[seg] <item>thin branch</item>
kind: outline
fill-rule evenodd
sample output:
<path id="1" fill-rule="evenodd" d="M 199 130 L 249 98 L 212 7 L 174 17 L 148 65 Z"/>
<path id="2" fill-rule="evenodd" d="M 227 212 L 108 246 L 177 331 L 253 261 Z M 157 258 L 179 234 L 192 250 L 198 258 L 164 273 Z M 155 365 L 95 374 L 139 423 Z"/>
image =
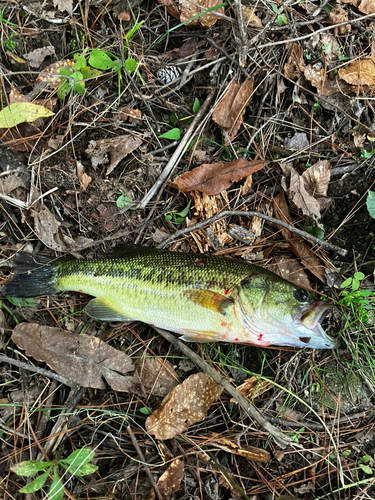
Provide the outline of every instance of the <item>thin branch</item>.
<path id="1" fill-rule="evenodd" d="M 176 348 L 191 359 L 195 364 L 212 378 L 215 382 L 219 384 L 241 405 L 245 412 L 261 426 L 263 430 L 269 433 L 280 448 L 284 449 L 288 446 L 296 446 L 296 443 L 288 436 L 283 433 L 264 418 L 254 405 L 250 402 L 233 387 L 229 380 L 222 376 L 181 341 L 175 337 L 172 333 L 155 327 L 152 327 Z"/>
<path id="2" fill-rule="evenodd" d="M 70 387 L 76 387 L 75 383 L 55 373 L 50 371 L 30 364 L 2 355 L 0 355 L 0 363 L 2 362 L 10 364 L 29 371 L 35 372 L 39 374 L 56 380 L 61 383 Z"/>
<path id="3" fill-rule="evenodd" d="M 212 89 L 185 134 L 179 145 L 161 174 L 154 185 L 139 203 L 137 208 L 144 208 L 147 204 L 170 176 L 178 161 L 189 145 L 190 141 L 197 129 L 197 126 L 205 114 L 210 103 L 215 94 L 216 90 Z"/>
<path id="4" fill-rule="evenodd" d="M 261 213 L 249 211 L 224 211 L 206 220 L 184 229 L 177 231 L 157 246 L 157 248 L 163 248 L 181 236 L 192 232 L 214 223 L 228 216 L 251 217 L 258 217 L 279 226 L 289 230 L 289 231 L 298 235 L 328 250 L 343 256 L 347 255 L 348 251 L 318 238 L 287 223 Z"/>

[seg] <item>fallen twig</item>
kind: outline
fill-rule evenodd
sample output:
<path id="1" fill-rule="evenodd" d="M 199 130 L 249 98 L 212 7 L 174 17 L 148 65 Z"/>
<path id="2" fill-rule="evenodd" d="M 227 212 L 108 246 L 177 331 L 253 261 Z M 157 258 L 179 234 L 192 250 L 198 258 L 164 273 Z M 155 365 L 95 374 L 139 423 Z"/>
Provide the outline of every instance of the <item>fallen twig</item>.
<path id="1" fill-rule="evenodd" d="M 250 402 L 235 389 L 228 379 L 222 376 L 188 347 L 171 333 L 167 331 L 154 327 L 153 327 L 156 331 L 172 344 L 176 348 L 191 359 L 195 364 L 212 378 L 215 382 L 219 384 L 239 403 L 249 416 L 255 420 L 262 428 L 262 429 L 270 434 L 280 448 L 284 449 L 288 446 L 298 446 L 291 438 L 283 433 L 264 418 L 251 402 Z"/>
<path id="2" fill-rule="evenodd" d="M 289 224 L 264 214 L 251 211 L 224 211 L 206 220 L 184 229 L 177 231 L 157 246 L 157 248 L 163 248 L 181 236 L 203 228 L 204 227 L 212 224 L 223 218 L 230 216 L 249 217 L 258 217 L 272 223 L 284 228 L 328 250 L 343 256 L 347 255 L 348 251 L 318 238 Z"/>
<path id="3" fill-rule="evenodd" d="M 197 130 L 197 126 L 206 112 L 211 101 L 215 94 L 216 90 L 212 89 L 185 134 L 179 145 L 161 174 L 154 185 L 139 203 L 137 208 L 144 208 L 169 177 L 178 162 L 180 158 L 187 148 L 193 135 Z"/>

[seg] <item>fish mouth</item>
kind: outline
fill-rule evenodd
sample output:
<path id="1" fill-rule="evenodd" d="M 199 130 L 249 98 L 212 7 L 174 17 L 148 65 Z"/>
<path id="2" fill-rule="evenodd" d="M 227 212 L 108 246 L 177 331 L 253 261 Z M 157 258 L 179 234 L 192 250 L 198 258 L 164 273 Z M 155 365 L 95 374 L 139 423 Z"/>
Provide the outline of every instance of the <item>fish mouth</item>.
<path id="1" fill-rule="evenodd" d="M 338 342 L 327 335 L 320 323 L 327 311 L 331 309 L 330 305 L 320 301 L 318 301 L 312 305 L 302 308 L 295 317 L 293 324 L 295 331 L 298 331 L 300 335 L 300 340 L 306 347 L 325 348 L 332 349 L 338 347 Z"/>

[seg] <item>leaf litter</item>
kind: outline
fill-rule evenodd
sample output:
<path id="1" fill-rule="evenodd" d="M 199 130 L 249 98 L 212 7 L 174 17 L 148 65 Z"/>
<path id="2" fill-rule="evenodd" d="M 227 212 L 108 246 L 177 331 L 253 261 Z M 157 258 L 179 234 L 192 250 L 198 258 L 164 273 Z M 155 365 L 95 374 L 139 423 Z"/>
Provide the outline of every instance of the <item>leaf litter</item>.
<path id="1" fill-rule="evenodd" d="M 2 131 L 2 138 L 25 163 L 22 172 L 1 144 L 0 191 L 1 282 L 13 253 L 26 245 L 29 251 L 58 257 L 61 253 L 82 252 L 83 257 L 95 257 L 114 241 L 151 243 L 186 232 L 167 247 L 178 251 L 213 252 L 262 264 L 302 287 L 315 288 L 314 275 L 324 282 L 330 257 L 323 249 L 264 219 L 229 216 L 202 227 L 207 217 L 218 216 L 225 210 L 252 210 L 324 236 L 350 252 L 350 258 L 334 260 L 339 273 L 351 276 L 353 264 L 368 277 L 373 273 L 372 219 L 366 208 L 373 157 L 373 115 L 371 104 L 373 85 L 371 19 L 357 19 L 373 8 L 373 1 L 354 1 L 328 6 L 314 14 L 318 6 L 311 2 L 294 2 L 285 16 L 270 4 L 241 6 L 246 30 L 241 34 L 236 10 L 228 5 L 220 18 L 214 9 L 207 17 L 199 15 L 219 2 L 181 5 L 173 1 L 160 0 L 160 7 L 151 11 L 141 4 L 139 22 L 118 3 L 69 12 L 71 2 L 56 2 L 56 8 L 47 12 L 30 3 L 27 26 L 12 6 L 3 10 L 4 39 L 9 46 L 19 39 L 6 20 L 18 25 L 24 41 L 3 57 L 6 104 L 32 102 L 57 114 Z M 240 435 L 249 423 L 243 409 L 222 397 L 209 418 L 188 429 L 189 434 L 157 445 L 144 432 L 145 419 L 177 385 L 196 366 L 143 326 L 110 325 L 91 322 L 87 328 L 102 338 L 113 335 L 113 346 L 137 358 L 136 369 L 145 390 L 142 400 L 134 393 L 108 392 L 108 388 L 88 390 L 73 412 L 89 412 L 76 432 L 73 419 L 64 427 L 42 431 L 46 415 L 57 423 L 64 415 L 56 405 L 66 408 L 72 395 L 59 386 L 48 400 L 49 376 L 13 377 L 19 368 L 13 367 L 11 383 L 7 369 L 2 372 L 4 387 L 18 390 L 17 404 L 24 405 L 30 427 L 47 447 L 60 435 L 54 449 L 64 454 L 85 443 L 97 445 L 102 483 L 92 477 L 83 487 L 89 499 L 109 494 L 147 498 L 151 488 L 144 471 L 149 467 L 165 498 L 180 498 L 184 495 L 246 496 L 263 500 L 268 494 L 329 495 L 343 486 L 335 471 L 358 470 L 359 480 L 368 479 L 357 465 L 363 452 L 352 449 L 347 430 L 372 425 L 366 416 L 340 417 L 340 433 L 336 432 L 335 414 L 322 401 L 316 411 L 324 416 L 324 425 L 296 401 L 309 400 L 317 391 L 335 394 L 336 401 L 343 401 L 347 382 L 340 384 L 340 394 L 330 388 L 329 353 L 266 349 L 258 349 L 208 345 L 191 347 L 225 377 L 241 384 L 250 370 L 264 378 L 262 383 L 249 382 L 244 394 L 270 419 L 283 414 L 298 417 L 298 422 L 279 421 L 285 435 L 294 435 L 304 449 L 313 447 L 311 437 L 325 443 L 331 460 L 328 468 L 319 458 L 306 460 L 304 453 L 287 455 L 271 443 L 272 459 L 267 465 L 267 479 L 264 483 L 260 467 L 249 474 L 242 452 L 250 445 L 264 451 L 268 436 L 253 425 Z M 172 167 L 173 175 L 191 174 L 197 166 L 219 164 L 218 171 L 200 183 L 220 194 L 183 190 L 168 185 L 156 192 L 144 211 L 135 206 L 153 187 L 177 149 L 156 139 L 172 128 L 178 128 L 181 143 L 197 111 L 214 88 L 217 106 L 210 104 L 185 152 Z M 66 329 L 86 332 L 80 296 L 72 293 L 40 300 L 31 308 L 1 298 L 0 328 L 13 327 L 21 318 L 46 325 L 60 320 Z M 335 354 L 345 366 L 353 366 L 369 380 L 362 344 L 372 353 L 372 330 L 367 324 L 351 334 L 343 325 L 346 320 L 338 314 L 326 322 L 346 340 Z M 62 82 L 60 72 L 67 76 L 76 73 L 77 60 L 89 62 L 90 52 L 72 46 L 77 37 L 100 62 L 106 58 L 108 72 L 87 71 L 80 95 L 72 85 L 57 104 L 55 95 Z M 10 401 L 5 391 L 0 415 L 11 431 L 3 433 L 3 452 L 14 459 L 22 446 L 13 431 L 22 432 L 22 415 L 9 410 Z M 162 90 L 155 76 L 159 68 L 172 60 L 183 70 L 188 83 Z M 250 162 L 253 157 L 267 160 L 264 167 L 242 178 L 222 176 L 220 168 L 239 159 Z M 127 135 L 142 139 L 142 143 L 125 154 L 110 151 L 108 144 L 86 155 L 91 143 Z M 125 417 L 133 428 L 145 460 L 130 446 L 123 428 Z M 200 34 L 193 25 L 178 23 L 196 12 L 196 27 L 215 23 L 215 33 Z M 121 69 L 112 72 L 114 62 L 125 58 L 138 70 L 129 76 Z M 238 69 L 238 49 L 250 39 L 247 66 Z M 20 493 L 9 472 L 5 470 L 12 499 Z M 55 48 L 54 63 L 45 57 L 45 42 Z M 288 388 L 288 398 L 279 397 L 273 381 Z M 101 444 L 98 430 L 117 437 L 114 450 L 109 436 Z M 324 286 L 324 294 L 338 298 L 343 277 L 333 292 Z M 3 351 L 17 358 L 12 341 L 7 340 Z M 221 443 L 210 451 L 211 461 L 204 448 L 216 440 Z M 27 59 L 39 72 L 39 80 L 28 70 Z M 199 459 L 199 480 L 190 472 L 197 466 L 192 457 Z M 363 389 L 353 406 L 362 409 Z M 117 461 L 118 445 L 128 454 Z M 66 483 L 66 491 L 74 495 L 74 484 Z M 21 205 L 12 205 L 4 198 L 9 195 Z M 90 26 L 90 42 L 81 26 Z M 283 174 L 279 164 L 291 166 Z M 27 407 L 32 400 L 38 412 Z M 371 452 L 364 441 L 363 453 Z M 333 460 L 334 445 L 340 450 Z M 219 432 L 208 437 L 207 429 Z M 38 397 L 30 398 L 38 386 Z M 55 450 L 46 454 L 54 460 Z M 49 37 L 41 39 L 46 28 Z"/>

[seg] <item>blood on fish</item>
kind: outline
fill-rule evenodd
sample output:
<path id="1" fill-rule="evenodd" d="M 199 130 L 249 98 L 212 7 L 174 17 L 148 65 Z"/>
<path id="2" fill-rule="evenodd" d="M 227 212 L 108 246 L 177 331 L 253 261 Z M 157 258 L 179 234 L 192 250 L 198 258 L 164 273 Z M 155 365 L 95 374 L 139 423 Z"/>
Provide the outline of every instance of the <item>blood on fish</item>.
<path id="1" fill-rule="evenodd" d="M 229 292 L 229 290 L 225 289 L 224 290 L 224 295 L 227 295 Z"/>
<path id="2" fill-rule="evenodd" d="M 260 334 L 258 337 L 258 342 L 260 342 L 262 340 L 263 334 Z"/>
<path id="3" fill-rule="evenodd" d="M 234 339 L 235 342 L 239 342 L 239 339 L 237 338 Z"/>
<path id="4" fill-rule="evenodd" d="M 200 259 L 195 259 L 197 260 L 193 261 L 193 265 L 194 263 L 197 267 L 202 268 L 206 265 L 206 262 L 205 261 Z"/>

